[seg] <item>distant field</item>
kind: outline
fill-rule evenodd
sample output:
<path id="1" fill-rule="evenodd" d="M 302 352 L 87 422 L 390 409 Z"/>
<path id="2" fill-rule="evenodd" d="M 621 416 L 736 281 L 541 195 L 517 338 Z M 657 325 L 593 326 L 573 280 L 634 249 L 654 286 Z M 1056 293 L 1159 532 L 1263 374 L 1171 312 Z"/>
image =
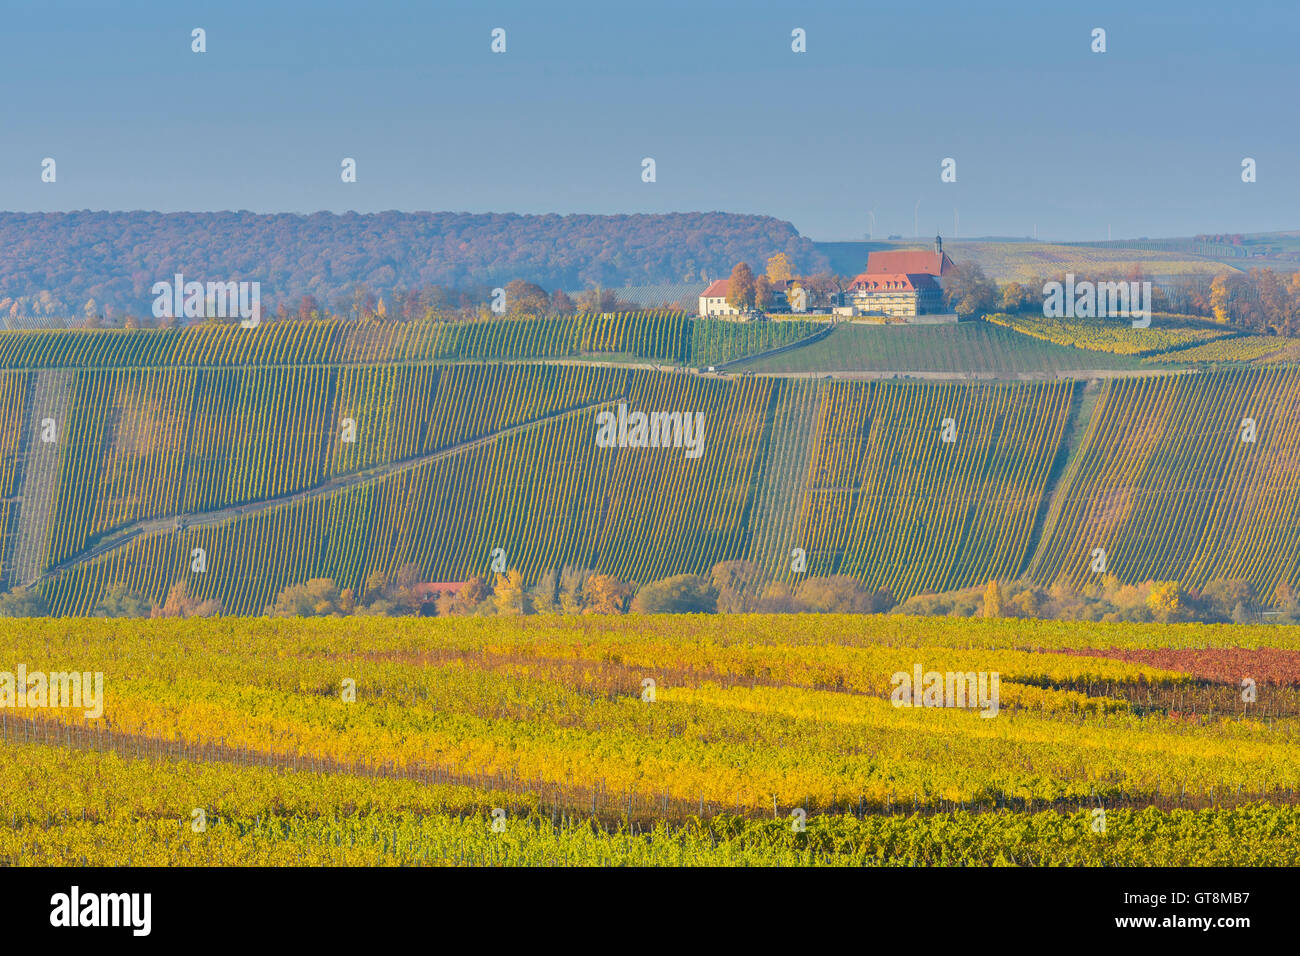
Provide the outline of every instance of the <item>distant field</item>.
<path id="1" fill-rule="evenodd" d="M 1190 257 L 1186 254 L 1117 246 L 1080 246 L 1033 242 L 945 243 L 945 248 L 956 262 L 975 261 L 989 277 L 1001 282 L 1051 276 L 1059 273 L 1072 272 L 1083 278 L 1100 273 L 1111 275 L 1126 273 L 1133 265 L 1141 265 L 1145 273 L 1164 275 L 1213 275 L 1241 270 L 1241 266 L 1218 261 Z"/>
<path id="2" fill-rule="evenodd" d="M 1133 357 L 1058 345 L 983 322 L 971 322 L 954 325 L 932 326 L 885 326 L 842 324 L 828 337 L 802 348 L 735 366 L 739 370 L 759 372 L 817 372 L 876 371 L 1007 374 L 1046 373 L 1086 370 L 1123 370 L 1143 368 L 1141 362 Z"/>
<path id="3" fill-rule="evenodd" d="M 1020 281 L 1072 271 L 1081 277 L 1102 273 L 1109 275 L 1126 273 L 1133 265 L 1140 265 L 1148 275 L 1212 275 L 1243 270 L 1252 263 L 1246 259 L 1227 261 L 1195 256 L 1183 251 L 1167 251 L 1137 246 L 1105 245 L 1071 245 L 1031 241 L 986 241 L 964 242 L 945 240 L 944 248 L 956 263 L 976 262 L 990 278 L 999 282 Z M 862 242 L 817 242 L 817 250 L 827 256 L 833 270 L 844 275 L 856 274 L 864 268 L 870 251 L 932 247 L 929 242 Z"/>
<path id="4" fill-rule="evenodd" d="M 680 362 L 689 347 L 690 320 L 679 312 L 649 311 L 630 313 L 586 313 L 554 317 L 512 316 L 472 321 L 298 320 L 268 321 L 249 331 L 234 323 L 203 323 L 165 329 L 50 329 L 35 331 L 0 331 L 0 367 L 9 369 L 198 366 L 357 364 L 371 362 L 441 362 L 618 355 L 631 354 L 643 360 Z"/>

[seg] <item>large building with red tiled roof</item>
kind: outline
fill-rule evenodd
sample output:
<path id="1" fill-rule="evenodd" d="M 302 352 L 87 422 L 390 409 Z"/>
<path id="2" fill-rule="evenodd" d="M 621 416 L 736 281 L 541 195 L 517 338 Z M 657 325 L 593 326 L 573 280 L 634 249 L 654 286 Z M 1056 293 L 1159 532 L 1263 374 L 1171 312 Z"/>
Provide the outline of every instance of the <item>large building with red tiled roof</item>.
<path id="1" fill-rule="evenodd" d="M 942 291 L 934 276 L 924 273 L 878 273 L 866 272 L 854 277 L 845 293 L 845 303 L 860 313 L 905 317 L 940 312 L 942 305 Z"/>
<path id="2" fill-rule="evenodd" d="M 868 254 L 867 273 L 926 274 L 937 277 L 943 276 L 955 266 L 947 253 L 919 250 L 902 250 L 900 251 L 874 251 Z"/>
<path id="3" fill-rule="evenodd" d="M 941 277 L 954 268 L 954 263 L 942 249 L 941 237 L 936 236 L 934 250 L 904 250 L 876 251 L 869 253 L 866 273 L 917 274 L 926 274 L 936 277 Z"/>
<path id="4" fill-rule="evenodd" d="M 852 280 L 844 295 L 843 313 L 910 317 L 939 314 L 943 312 L 942 276 L 953 269 L 953 262 L 942 250 L 942 239 L 936 237 L 933 251 L 913 250 L 875 252 L 869 253 L 867 269 Z"/>

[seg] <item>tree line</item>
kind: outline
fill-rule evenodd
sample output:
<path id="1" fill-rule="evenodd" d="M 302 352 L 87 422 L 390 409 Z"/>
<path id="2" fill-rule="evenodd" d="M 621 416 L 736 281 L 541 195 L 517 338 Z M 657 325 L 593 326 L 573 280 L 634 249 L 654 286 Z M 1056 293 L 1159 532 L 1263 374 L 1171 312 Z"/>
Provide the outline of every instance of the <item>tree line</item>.
<path id="1" fill-rule="evenodd" d="M 1204 318 L 1254 334 L 1300 336 L 1300 272 L 1289 274 L 1257 266 L 1245 272 L 1223 272 L 1212 277 L 1192 275 L 1170 277 L 1152 285 L 1152 311 Z M 1044 283 L 1051 281 L 1064 282 L 1064 273 L 1050 277 L 1007 283 L 996 290 L 997 311 L 1006 312 L 1036 312 L 1042 309 Z M 1121 274 L 1098 277 L 1098 281 L 1149 281 L 1141 267 L 1134 267 Z"/>
<path id="2" fill-rule="evenodd" d="M 392 294 L 391 290 L 430 290 L 421 294 L 485 301 L 490 290 L 516 278 L 555 290 L 703 281 L 739 259 L 758 263 L 778 250 L 811 269 L 825 268 L 825 257 L 789 223 L 772 217 L 714 212 L 623 215 L 541 215 L 438 213 L 311 214 L 103 212 L 81 211 L 68 213 L 0 213 L 0 315 L 86 318 L 89 313 L 107 322 L 149 315 L 152 284 L 179 272 L 198 281 L 259 280 L 264 302 L 273 300 L 292 310 L 305 295 L 337 314 L 351 310 L 357 286 Z M 443 309 L 446 304 L 432 301 L 421 308 Z"/>
<path id="3" fill-rule="evenodd" d="M 374 571 L 360 589 L 341 588 L 330 578 L 317 578 L 284 588 L 264 613 L 276 617 L 354 616 L 438 616 L 447 617 L 546 614 L 795 613 L 869 614 L 890 612 L 904 615 L 1036 619 L 1106 622 L 1300 623 L 1300 600 L 1286 582 L 1280 582 L 1272 595 L 1257 595 L 1248 581 L 1216 579 L 1195 590 L 1172 580 L 1124 584 L 1110 574 L 1079 590 L 1061 581 L 1047 587 L 1023 580 L 990 580 L 985 587 L 917 595 L 899 604 L 887 590 L 871 591 L 848 575 L 810 576 L 794 584 L 773 580 L 751 561 L 733 560 L 718 563 L 705 575 L 679 574 L 639 585 L 578 565 L 552 570 L 529 588 L 516 568 L 455 583 L 427 584 L 415 564 L 407 564 L 393 574 Z M 111 586 L 92 611 L 92 617 L 209 617 L 223 614 L 220 600 L 197 601 L 183 580 L 175 583 L 158 606 L 120 584 Z M 37 617 L 49 614 L 37 591 L 19 589 L 0 596 L 0 617 Z"/>

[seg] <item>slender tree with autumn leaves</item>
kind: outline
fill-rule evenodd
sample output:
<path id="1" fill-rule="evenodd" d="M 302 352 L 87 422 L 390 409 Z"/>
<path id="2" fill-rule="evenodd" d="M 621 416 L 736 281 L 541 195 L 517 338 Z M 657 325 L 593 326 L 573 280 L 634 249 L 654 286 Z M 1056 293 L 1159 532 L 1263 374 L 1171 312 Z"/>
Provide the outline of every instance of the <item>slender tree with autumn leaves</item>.
<path id="1" fill-rule="evenodd" d="M 727 302 L 731 307 L 738 309 L 745 309 L 752 308 L 755 303 L 755 278 L 748 264 L 740 261 L 733 269 L 728 283 Z"/>
<path id="2" fill-rule="evenodd" d="M 766 277 L 773 282 L 786 281 L 794 277 L 794 268 L 789 258 L 785 253 L 781 252 L 769 258 L 766 264 Z"/>

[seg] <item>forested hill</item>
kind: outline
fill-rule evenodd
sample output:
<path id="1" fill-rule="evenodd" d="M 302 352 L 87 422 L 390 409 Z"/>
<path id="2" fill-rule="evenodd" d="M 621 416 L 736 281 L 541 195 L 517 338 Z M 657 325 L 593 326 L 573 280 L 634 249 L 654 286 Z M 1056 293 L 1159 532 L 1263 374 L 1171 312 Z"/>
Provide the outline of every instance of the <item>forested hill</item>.
<path id="1" fill-rule="evenodd" d="M 292 301 L 308 293 L 327 305 L 350 296 L 357 282 L 377 291 L 434 285 L 462 289 L 497 286 L 519 277 L 549 289 L 669 283 L 724 277 L 738 260 L 760 266 L 768 256 L 784 251 L 801 270 L 825 269 L 826 259 L 787 222 L 768 217 L 715 212 L 623 215 L 539 215 L 402 212 L 294 215 L 241 212 L 181 213 L 79 211 L 68 213 L 0 213 L 0 308 L 28 315 L 84 313 L 88 301 L 121 313 L 148 314 L 151 284 L 179 272 L 196 281 L 260 280 L 263 300 Z"/>

